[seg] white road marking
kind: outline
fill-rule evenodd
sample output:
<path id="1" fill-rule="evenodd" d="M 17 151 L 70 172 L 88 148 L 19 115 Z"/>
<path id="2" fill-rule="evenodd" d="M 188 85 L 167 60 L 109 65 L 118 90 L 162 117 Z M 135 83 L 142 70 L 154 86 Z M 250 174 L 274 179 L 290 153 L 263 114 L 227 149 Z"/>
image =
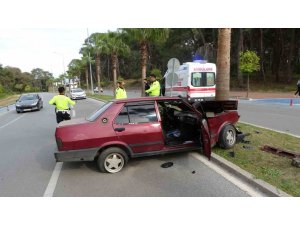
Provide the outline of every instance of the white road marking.
<path id="1" fill-rule="evenodd" d="M 53 196 L 56 186 L 60 173 L 61 170 L 63 165 L 63 162 L 57 162 L 47 187 L 44 193 L 43 197 L 53 197 Z"/>
<path id="2" fill-rule="evenodd" d="M 216 172 L 229 181 L 251 196 L 254 197 L 259 197 L 263 196 L 262 194 L 258 192 L 254 189 L 250 187 L 246 184 L 233 176 L 228 172 L 222 169 L 208 160 L 208 159 L 201 155 L 197 153 L 188 153 L 191 155 L 195 158 L 197 159 Z"/>
<path id="3" fill-rule="evenodd" d="M 11 121 L 6 124 L 1 126 L 0 129 L 5 127 L 9 125 L 23 117 L 25 114 L 22 115 L 15 119 Z"/>
<path id="4" fill-rule="evenodd" d="M 298 138 L 300 138 L 300 136 L 299 136 L 289 133 L 277 130 L 276 130 L 269 128 L 261 126 L 254 124 L 241 121 L 239 121 L 239 123 L 243 123 L 244 124 L 253 126 L 269 130 L 284 134 L 285 134 Z"/>

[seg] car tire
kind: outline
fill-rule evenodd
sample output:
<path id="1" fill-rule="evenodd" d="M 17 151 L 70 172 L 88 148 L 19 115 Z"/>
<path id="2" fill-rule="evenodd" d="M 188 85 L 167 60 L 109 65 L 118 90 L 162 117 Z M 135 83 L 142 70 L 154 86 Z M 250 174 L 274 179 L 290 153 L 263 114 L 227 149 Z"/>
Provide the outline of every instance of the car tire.
<path id="1" fill-rule="evenodd" d="M 36 110 L 40 111 L 41 109 L 40 103 L 37 108 L 39 108 Z"/>
<path id="2" fill-rule="evenodd" d="M 128 162 L 128 155 L 121 149 L 117 147 L 111 147 L 106 149 L 98 156 L 97 163 L 99 169 L 101 172 L 110 173 L 116 173 L 122 170 Z"/>
<path id="3" fill-rule="evenodd" d="M 17 110 L 15 111 L 19 114 L 21 112 Z"/>
<path id="4" fill-rule="evenodd" d="M 228 149 L 233 148 L 236 143 L 236 129 L 231 125 L 226 125 L 221 131 L 219 135 L 219 139 L 218 142 L 219 146 L 224 149 Z"/>

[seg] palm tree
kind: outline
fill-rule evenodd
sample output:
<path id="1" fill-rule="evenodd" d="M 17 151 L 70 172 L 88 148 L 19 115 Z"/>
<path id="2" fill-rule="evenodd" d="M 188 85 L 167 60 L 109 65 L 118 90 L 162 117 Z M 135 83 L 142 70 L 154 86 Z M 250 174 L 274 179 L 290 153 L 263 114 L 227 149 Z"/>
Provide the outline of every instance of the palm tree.
<path id="1" fill-rule="evenodd" d="M 90 38 L 92 47 L 93 48 L 93 52 L 95 55 L 96 71 L 97 81 L 97 85 L 99 92 L 101 87 L 100 81 L 101 71 L 101 54 L 105 53 L 105 55 L 108 51 L 107 42 L 105 41 L 107 37 L 106 38 L 107 34 L 103 33 L 93 33 Z"/>
<path id="2" fill-rule="evenodd" d="M 82 54 L 82 59 L 81 57 L 82 65 L 84 65 L 85 69 L 86 85 L 88 91 L 89 89 L 89 84 L 88 80 L 90 79 L 88 79 L 89 71 L 88 73 L 89 63 L 93 62 L 90 56 L 89 52 L 91 51 L 91 47 L 89 46 L 85 46 L 81 48 L 79 53 Z M 92 79 L 91 82 L 93 82 Z"/>
<path id="3" fill-rule="evenodd" d="M 216 84 L 217 88 L 216 91 L 216 100 L 227 100 L 229 99 L 230 79 L 230 50 L 231 32 L 231 28 L 220 28 L 219 31 L 218 36 L 218 40 L 217 61 L 217 65 L 218 73 L 216 79 Z"/>
<path id="4" fill-rule="evenodd" d="M 144 80 L 146 77 L 146 71 L 148 55 L 148 48 L 150 43 L 162 43 L 166 41 L 169 35 L 169 29 L 153 28 L 123 28 L 125 29 L 120 29 L 127 35 L 134 40 L 138 41 L 140 50 L 141 70 L 142 70 L 141 91 L 141 95 L 144 96 L 145 94 Z"/>
<path id="5" fill-rule="evenodd" d="M 127 44 L 124 43 L 121 38 L 120 33 L 116 32 L 109 32 L 107 36 L 106 35 L 106 42 L 109 55 L 110 54 L 112 62 L 113 78 L 114 85 L 113 83 L 114 90 L 116 89 L 117 75 L 117 65 L 118 55 L 122 54 L 124 55 L 128 54 L 130 50 Z M 114 93 L 114 97 L 116 97 L 115 94 L 115 90 Z"/>

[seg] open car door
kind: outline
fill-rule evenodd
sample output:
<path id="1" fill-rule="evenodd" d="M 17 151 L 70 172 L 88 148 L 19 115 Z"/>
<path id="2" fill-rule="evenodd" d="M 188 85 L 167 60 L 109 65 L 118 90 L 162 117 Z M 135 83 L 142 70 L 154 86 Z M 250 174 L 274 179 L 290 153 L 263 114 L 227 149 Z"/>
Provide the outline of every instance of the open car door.
<path id="1" fill-rule="evenodd" d="M 202 141 L 203 153 L 210 161 L 211 153 L 211 143 L 209 130 L 207 122 L 205 119 L 202 119 L 201 123 L 201 133 Z"/>

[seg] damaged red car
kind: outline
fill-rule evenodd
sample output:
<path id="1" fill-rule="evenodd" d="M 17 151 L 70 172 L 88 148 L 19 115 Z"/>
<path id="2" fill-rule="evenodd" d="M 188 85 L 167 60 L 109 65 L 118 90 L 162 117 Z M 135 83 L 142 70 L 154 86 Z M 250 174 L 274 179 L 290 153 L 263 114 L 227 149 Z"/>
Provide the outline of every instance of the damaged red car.
<path id="1" fill-rule="evenodd" d="M 178 97 L 145 97 L 110 101 L 86 118 L 76 119 L 61 122 L 56 129 L 55 135 L 58 151 L 54 153 L 57 162 L 85 161 L 96 161 L 100 171 L 103 172 L 115 173 L 120 171 L 127 163 L 130 158 L 156 155 L 186 151 L 196 150 L 202 152 L 209 160 L 211 155 L 211 148 L 217 144 L 223 148 L 232 148 L 242 134 L 236 129 L 235 124 L 239 118 L 237 110 L 237 101 L 214 101 L 198 102 L 193 105 Z"/>

